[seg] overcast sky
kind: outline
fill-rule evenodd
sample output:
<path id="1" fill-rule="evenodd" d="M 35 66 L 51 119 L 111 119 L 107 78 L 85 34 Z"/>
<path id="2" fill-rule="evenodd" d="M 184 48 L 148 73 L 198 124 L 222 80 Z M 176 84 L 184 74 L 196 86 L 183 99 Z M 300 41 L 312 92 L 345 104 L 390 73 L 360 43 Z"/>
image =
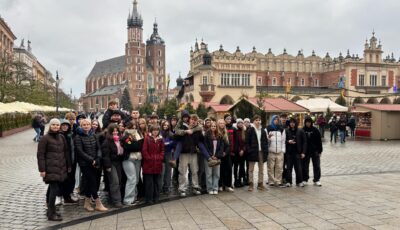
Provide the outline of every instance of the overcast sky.
<path id="1" fill-rule="evenodd" d="M 355 1 L 341 0 L 211 0 L 138 0 L 138 6 L 144 20 L 144 40 L 152 34 L 152 25 L 156 17 L 159 25 L 159 33 L 166 43 L 167 61 L 166 72 L 171 74 L 171 85 L 175 85 L 175 81 L 180 71 L 184 77 L 189 70 L 189 50 L 197 38 L 209 44 L 209 51 L 215 51 L 222 43 L 225 50 L 232 52 L 239 46 L 242 52 L 250 52 L 254 45 L 259 52 L 266 53 L 270 47 L 274 54 L 281 54 L 286 47 L 288 53 L 296 55 L 298 50 L 302 49 L 307 57 L 314 48 L 317 55 L 323 56 L 328 52 L 335 57 L 342 51 L 344 55 L 347 49 L 361 57 L 365 39 L 371 37 L 372 30 L 375 28 L 376 36 L 381 39 L 385 55 L 393 51 L 397 60 L 399 56 L 399 33 L 398 24 L 400 0 L 359 0 Z M 31 40 L 33 52 L 40 62 L 55 75 L 55 71 L 59 70 L 60 76 L 64 79 L 61 86 L 67 93 L 71 87 L 74 95 L 78 97 L 85 87 L 84 80 L 90 72 L 95 62 L 125 54 L 124 47 L 127 39 L 126 26 L 127 15 L 132 6 L 132 0 L 0 0 L 0 15 L 4 18 L 18 38 L 15 44 L 19 46 L 21 39 Z"/>

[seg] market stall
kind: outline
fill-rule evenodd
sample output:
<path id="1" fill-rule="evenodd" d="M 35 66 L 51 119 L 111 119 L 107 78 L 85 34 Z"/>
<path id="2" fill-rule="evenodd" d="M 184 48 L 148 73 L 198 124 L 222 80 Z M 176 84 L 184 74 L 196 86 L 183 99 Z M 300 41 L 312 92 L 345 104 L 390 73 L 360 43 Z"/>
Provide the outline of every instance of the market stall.
<path id="1" fill-rule="evenodd" d="M 342 106 L 334 102 L 329 99 L 323 98 L 310 98 L 312 99 L 302 100 L 298 100 L 296 103 L 301 106 L 306 108 L 312 113 L 324 113 L 328 112 L 328 108 L 330 112 L 348 112 L 348 108 L 344 106 Z"/>
<path id="2" fill-rule="evenodd" d="M 374 140 L 391 140 L 400 139 L 400 123 L 398 122 L 400 119 L 400 105 L 396 104 L 359 104 L 352 109 L 352 113 L 357 117 L 356 136 L 369 137 Z"/>

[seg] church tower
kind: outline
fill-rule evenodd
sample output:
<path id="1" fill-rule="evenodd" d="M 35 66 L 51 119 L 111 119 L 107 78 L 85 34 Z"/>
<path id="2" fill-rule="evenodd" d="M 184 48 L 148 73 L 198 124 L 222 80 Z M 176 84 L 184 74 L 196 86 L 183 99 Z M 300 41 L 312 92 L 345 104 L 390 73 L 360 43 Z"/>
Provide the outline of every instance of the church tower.
<path id="1" fill-rule="evenodd" d="M 132 12 L 129 13 L 127 21 L 127 33 L 128 31 L 127 41 L 125 49 L 126 63 L 126 73 L 127 77 L 128 85 L 131 101 L 134 107 L 144 104 L 147 96 L 147 89 L 146 66 L 146 47 L 143 41 L 143 21 L 142 17 L 138 12 L 138 4 L 137 0 L 134 0 Z"/>
<path id="2" fill-rule="evenodd" d="M 153 25 L 153 32 L 150 38 L 146 41 L 147 48 L 147 52 L 146 56 L 147 62 L 151 67 L 152 71 L 147 73 L 149 91 L 154 92 L 154 96 L 156 97 L 158 102 L 163 102 L 167 97 L 167 87 L 165 68 L 166 65 L 165 60 L 165 43 L 158 33 L 158 25 L 156 20 Z"/>

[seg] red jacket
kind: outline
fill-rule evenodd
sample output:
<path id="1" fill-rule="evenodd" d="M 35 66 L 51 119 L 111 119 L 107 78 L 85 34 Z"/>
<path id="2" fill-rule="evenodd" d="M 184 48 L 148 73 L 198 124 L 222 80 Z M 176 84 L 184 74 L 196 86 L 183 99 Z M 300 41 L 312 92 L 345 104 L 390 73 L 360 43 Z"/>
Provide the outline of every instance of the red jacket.
<path id="1" fill-rule="evenodd" d="M 143 159 L 143 167 L 142 165 L 143 174 L 161 174 L 162 170 L 162 164 L 164 157 L 164 145 L 163 140 L 161 136 L 155 139 L 155 138 L 147 134 L 144 140 L 142 153 Z"/>

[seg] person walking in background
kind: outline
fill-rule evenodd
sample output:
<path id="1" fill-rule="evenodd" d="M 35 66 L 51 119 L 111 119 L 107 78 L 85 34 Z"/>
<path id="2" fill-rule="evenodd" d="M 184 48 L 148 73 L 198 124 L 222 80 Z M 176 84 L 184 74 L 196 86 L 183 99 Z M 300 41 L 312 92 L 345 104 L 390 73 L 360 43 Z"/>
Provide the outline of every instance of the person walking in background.
<path id="1" fill-rule="evenodd" d="M 304 131 L 300 128 L 298 128 L 298 124 L 296 118 L 290 118 L 289 122 L 289 126 L 286 130 L 286 153 L 285 153 L 287 160 L 287 173 L 285 174 L 286 178 L 286 187 L 292 187 L 292 171 L 294 167 L 296 178 L 296 185 L 301 187 L 305 187 L 304 186 L 302 175 L 301 160 L 305 158 L 305 152 L 307 148 L 307 144 L 306 137 Z"/>
<path id="2" fill-rule="evenodd" d="M 82 172 L 83 177 L 85 181 L 84 186 L 85 186 L 84 190 L 85 196 L 84 208 L 89 212 L 94 211 L 93 207 L 91 205 L 90 199 L 93 198 L 96 203 L 95 209 L 99 211 L 107 211 L 108 209 L 104 207 L 98 195 L 97 172 L 100 168 L 101 158 L 102 156 L 99 143 L 95 135 L 91 131 L 91 121 L 88 119 L 82 119 L 80 122 L 80 130 L 74 139 L 75 150 L 77 154 L 77 159 Z"/>
<path id="3" fill-rule="evenodd" d="M 329 123 L 330 133 L 330 142 L 334 141 L 334 143 L 336 143 L 337 137 L 338 125 L 336 119 L 336 118 L 334 115 Z"/>
<path id="4" fill-rule="evenodd" d="M 133 120 L 127 123 L 125 131 L 121 140 L 123 144 L 124 150 L 124 161 L 122 162 L 123 168 L 127 177 L 127 181 L 125 187 L 125 195 L 123 200 L 123 204 L 128 205 L 133 205 L 138 203 L 137 194 L 138 196 L 137 186 L 139 182 L 142 158 L 142 149 L 144 137 L 138 132 L 137 128 L 137 124 Z"/>
<path id="5" fill-rule="evenodd" d="M 307 184 L 309 177 L 309 166 L 310 160 L 312 160 L 313 168 L 314 180 L 314 185 L 321 186 L 320 180 L 321 176 L 320 160 L 321 154 L 323 150 L 321 137 L 319 132 L 317 128 L 313 126 L 313 121 L 310 116 L 306 116 L 304 121 L 304 125 L 303 129 L 305 133 L 307 142 L 307 148 L 305 152 L 305 156 L 302 161 L 302 166 L 303 174 L 302 172 L 303 180 L 303 184 Z"/>
<path id="6" fill-rule="evenodd" d="M 268 165 L 267 163 L 268 171 L 268 182 L 270 186 L 283 186 L 282 179 L 284 155 L 286 151 L 286 135 L 285 131 L 280 124 L 279 117 L 276 115 L 274 115 L 271 120 L 271 124 L 266 129 L 267 133 L 269 149 L 268 160 Z"/>
<path id="7" fill-rule="evenodd" d="M 157 125 L 152 125 L 150 128 L 150 133 L 145 137 L 143 145 L 143 175 L 145 187 L 145 192 L 146 204 L 151 204 L 159 201 L 159 197 L 160 192 L 159 181 L 161 180 L 162 164 L 164 156 L 164 146 L 163 139 L 160 135 L 160 127 Z"/>
<path id="8" fill-rule="evenodd" d="M 55 201 L 57 195 L 61 193 L 61 184 L 67 177 L 67 173 L 71 171 L 71 164 L 68 152 L 67 143 L 63 135 L 59 132 L 61 123 L 58 119 L 52 119 L 50 122 L 49 132 L 39 141 L 37 155 L 38 168 L 41 176 L 45 183 L 49 185 L 48 194 L 46 197 L 46 201 L 48 206 L 47 215 L 48 220 L 53 221 L 62 221 L 62 218 L 60 214 L 56 213 Z"/>
<path id="9" fill-rule="evenodd" d="M 346 129 L 347 123 L 344 117 L 341 117 L 337 124 L 339 132 L 340 141 L 342 144 L 346 142 L 345 137 L 346 139 Z"/>
<path id="10" fill-rule="evenodd" d="M 119 208 L 123 207 L 122 206 L 121 190 L 122 184 L 122 164 L 124 151 L 120 141 L 119 128 L 117 124 L 110 124 L 107 129 L 106 136 L 104 142 L 101 146 L 101 150 L 103 155 L 103 161 L 105 170 L 106 168 L 108 178 L 109 186 L 109 196 L 114 207 Z"/>
<path id="11" fill-rule="evenodd" d="M 253 125 L 248 129 L 246 137 L 246 147 L 247 153 L 246 157 L 249 162 L 249 176 L 248 178 L 249 182 L 249 186 L 248 191 L 253 191 L 254 187 L 253 180 L 254 182 L 254 174 L 253 176 L 254 169 L 256 162 L 258 165 L 258 184 L 257 189 L 262 191 L 266 189 L 263 184 L 264 172 L 264 163 L 268 157 L 268 141 L 266 132 L 262 129 L 261 122 L 261 118 L 259 115 L 255 115 L 253 119 Z"/>
<path id="12" fill-rule="evenodd" d="M 356 120 L 355 116 L 354 115 L 350 115 L 352 116 L 350 117 L 348 125 L 351 131 L 351 137 L 354 138 L 355 136 Z"/>
<path id="13" fill-rule="evenodd" d="M 33 141 L 38 142 L 39 142 L 41 135 L 41 119 L 42 119 L 40 114 L 36 114 L 32 120 L 32 127 L 36 133 L 36 135 L 33 139 Z"/>
<path id="14" fill-rule="evenodd" d="M 318 117 L 317 122 L 318 128 L 322 138 L 324 138 L 325 128 L 327 122 L 326 121 L 325 116 L 324 118 L 323 114 L 320 114 Z"/>

